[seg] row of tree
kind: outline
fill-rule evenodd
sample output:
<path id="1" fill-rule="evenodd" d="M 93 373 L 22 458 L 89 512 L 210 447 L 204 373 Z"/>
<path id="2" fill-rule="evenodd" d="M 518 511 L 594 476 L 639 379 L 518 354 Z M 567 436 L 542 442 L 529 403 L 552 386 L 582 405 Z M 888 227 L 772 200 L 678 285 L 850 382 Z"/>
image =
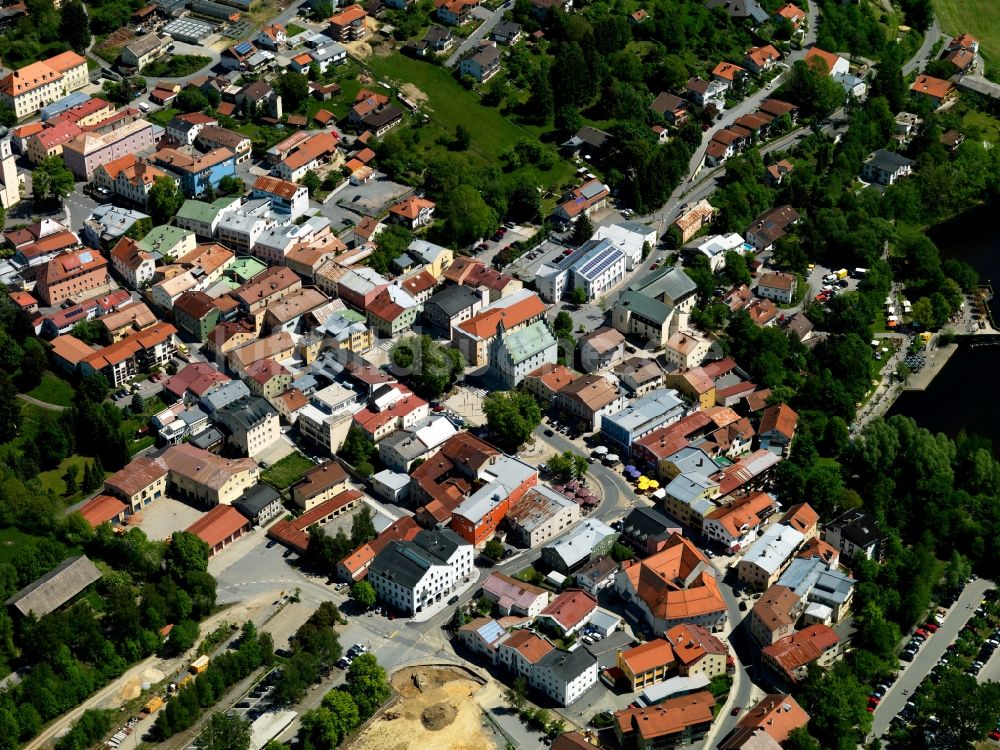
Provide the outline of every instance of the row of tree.
<path id="1" fill-rule="evenodd" d="M 302 750 L 330 750 L 338 746 L 352 732 L 375 713 L 378 708 L 390 698 L 391 690 L 385 670 L 380 666 L 374 654 L 366 653 L 354 659 L 347 671 L 344 689 L 333 689 L 325 695 L 319 708 L 306 712 L 302 717 L 298 740 Z"/>

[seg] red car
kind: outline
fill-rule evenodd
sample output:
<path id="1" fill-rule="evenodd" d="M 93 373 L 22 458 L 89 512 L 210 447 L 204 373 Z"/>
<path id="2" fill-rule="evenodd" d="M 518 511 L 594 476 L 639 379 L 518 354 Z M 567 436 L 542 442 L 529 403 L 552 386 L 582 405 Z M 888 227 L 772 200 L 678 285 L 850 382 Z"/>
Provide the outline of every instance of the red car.
<path id="1" fill-rule="evenodd" d="M 923 637 L 927 637 L 931 634 L 922 628 L 918 628 L 914 631 L 914 635 Z"/>
<path id="2" fill-rule="evenodd" d="M 1000 730 L 993 730 L 989 735 L 990 738 L 996 741 L 1000 741 Z"/>
<path id="3" fill-rule="evenodd" d="M 938 624 L 932 623 L 928 623 L 923 626 L 923 628 L 931 633 L 935 633 L 939 628 Z"/>
<path id="4" fill-rule="evenodd" d="M 874 706 L 875 706 L 879 705 L 880 701 L 879 697 L 874 696 L 870 696 L 868 700 L 869 705 Z"/>
<path id="5" fill-rule="evenodd" d="M 871 713 L 874 713 L 875 709 L 875 707 L 871 705 L 868 705 L 866 708 L 867 711 Z"/>

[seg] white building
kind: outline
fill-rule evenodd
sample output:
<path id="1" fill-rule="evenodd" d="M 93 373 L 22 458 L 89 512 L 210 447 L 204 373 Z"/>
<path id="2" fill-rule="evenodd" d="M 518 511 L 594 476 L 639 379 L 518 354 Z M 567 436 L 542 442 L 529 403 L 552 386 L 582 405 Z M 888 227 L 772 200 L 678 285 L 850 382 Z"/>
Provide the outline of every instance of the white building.
<path id="1" fill-rule="evenodd" d="M 476 572 L 474 564 L 474 548 L 449 529 L 422 531 L 411 541 L 393 541 L 376 556 L 368 569 L 367 580 L 375 589 L 379 599 L 394 609 L 412 616 L 437 603 L 445 600 L 463 584 L 471 581 Z"/>
<path id="2" fill-rule="evenodd" d="M 694 255 L 700 254 L 705 256 L 713 273 L 717 273 L 725 268 L 725 254 L 730 251 L 739 250 L 744 243 L 743 237 L 735 232 L 723 235 L 716 234 L 701 238 L 685 246 L 684 250 L 688 253 Z"/>
<path id="3" fill-rule="evenodd" d="M 502 330 L 491 343 L 489 361 L 492 372 L 508 390 L 514 388 L 530 373 L 544 364 L 555 364 L 557 360 L 557 343 L 545 320 L 540 320 L 511 333 Z"/>
<path id="4" fill-rule="evenodd" d="M 241 453 L 252 458 L 257 457 L 281 437 L 280 423 L 277 411 L 263 398 L 258 396 L 250 396 L 238 400 L 218 410 L 215 417 L 229 431 L 229 443 Z"/>
<path id="5" fill-rule="evenodd" d="M 657 239 L 655 227 L 651 227 L 634 221 L 627 221 L 604 227 L 599 227 L 592 237 L 593 240 L 606 240 L 619 250 L 625 255 L 627 263 L 627 269 L 631 270 L 642 261 L 643 248 L 644 244 L 648 244 L 650 248 L 655 247 Z"/>
<path id="6" fill-rule="evenodd" d="M 582 258 L 572 266 L 573 289 L 582 288 L 588 301 L 593 301 L 605 295 L 624 280 L 627 266 L 626 257 L 623 252 L 606 240 L 589 240 L 579 248 L 584 251 Z"/>
<path id="7" fill-rule="evenodd" d="M 739 581 L 757 590 L 765 590 L 775 583 L 786 565 L 805 538 L 801 532 L 787 525 L 779 523 L 771 526 L 749 547 L 743 558 L 739 561 L 737 571 Z"/>
<path id="8" fill-rule="evenodd" d="M 425 458 L 451 437 L 457 433 L 457 429 L 446 417 L 432 417 L 410 430 L 399 430 L 378 443 L 380 458 L 385 466 L 393 471 L 408 472 L 412 464 L 420 458 Z"/>
<path id="9" fill-rule="evenodd" d="M 795 294 L 797 282 L 797 278 L 794 274 L 784 273 L 766 273 L 759 276 L 757 288 L 757 296 L 772 300 L 780 304 L 791 304 Z"/>
<path id="10" fill-rule="evenodd" d="M 506 520 L 511 530 L 510 533 L 518 539 L 521 544 L 530 548 L 543 544 L 572 526 L 580 518 L 580 505 L 544 485 L 536 485 L 508 508 Z"/>
<path id="11" fill-rule="evenodd" d="M 598 662 L 584 647 L 571 652 L 552 650 L 540 659 L 531 671 L 529 681 L 531 686 L 542 691 L 560 706 L 569 706 L 596 683 L 598 678 Z"/>

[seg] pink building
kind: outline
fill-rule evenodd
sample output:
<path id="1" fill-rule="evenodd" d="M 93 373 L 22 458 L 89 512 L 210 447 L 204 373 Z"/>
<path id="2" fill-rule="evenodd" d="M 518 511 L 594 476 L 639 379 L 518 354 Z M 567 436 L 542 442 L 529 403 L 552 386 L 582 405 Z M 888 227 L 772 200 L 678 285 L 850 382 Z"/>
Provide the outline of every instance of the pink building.
<path id="1" fill-rule="evenodd" d="M 63 157 L 67 166 L 78 179 L 91 180 L 97 166 L 149 148 L 154 147 L 153 128 L 151 124 L 143 120 L 135 120 L 105 134 L 85 133 L 78 136 L 63 147 Z"/>

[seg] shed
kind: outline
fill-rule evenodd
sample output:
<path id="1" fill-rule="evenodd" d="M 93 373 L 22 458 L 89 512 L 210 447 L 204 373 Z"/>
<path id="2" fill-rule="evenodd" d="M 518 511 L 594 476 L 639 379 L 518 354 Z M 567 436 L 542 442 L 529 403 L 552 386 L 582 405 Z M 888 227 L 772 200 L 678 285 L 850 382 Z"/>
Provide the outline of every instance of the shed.
<path id="1" fill-rule="evenodd" d="M 68 559 L 8 599 L 4 604 L 15 607 L 23 616 L 33 612 L 35 617 L 41 617 L 58 609 L 90 585 L 101 578 L 101 574 L 97 567 L 86 556 L 81 555 Z"/>

